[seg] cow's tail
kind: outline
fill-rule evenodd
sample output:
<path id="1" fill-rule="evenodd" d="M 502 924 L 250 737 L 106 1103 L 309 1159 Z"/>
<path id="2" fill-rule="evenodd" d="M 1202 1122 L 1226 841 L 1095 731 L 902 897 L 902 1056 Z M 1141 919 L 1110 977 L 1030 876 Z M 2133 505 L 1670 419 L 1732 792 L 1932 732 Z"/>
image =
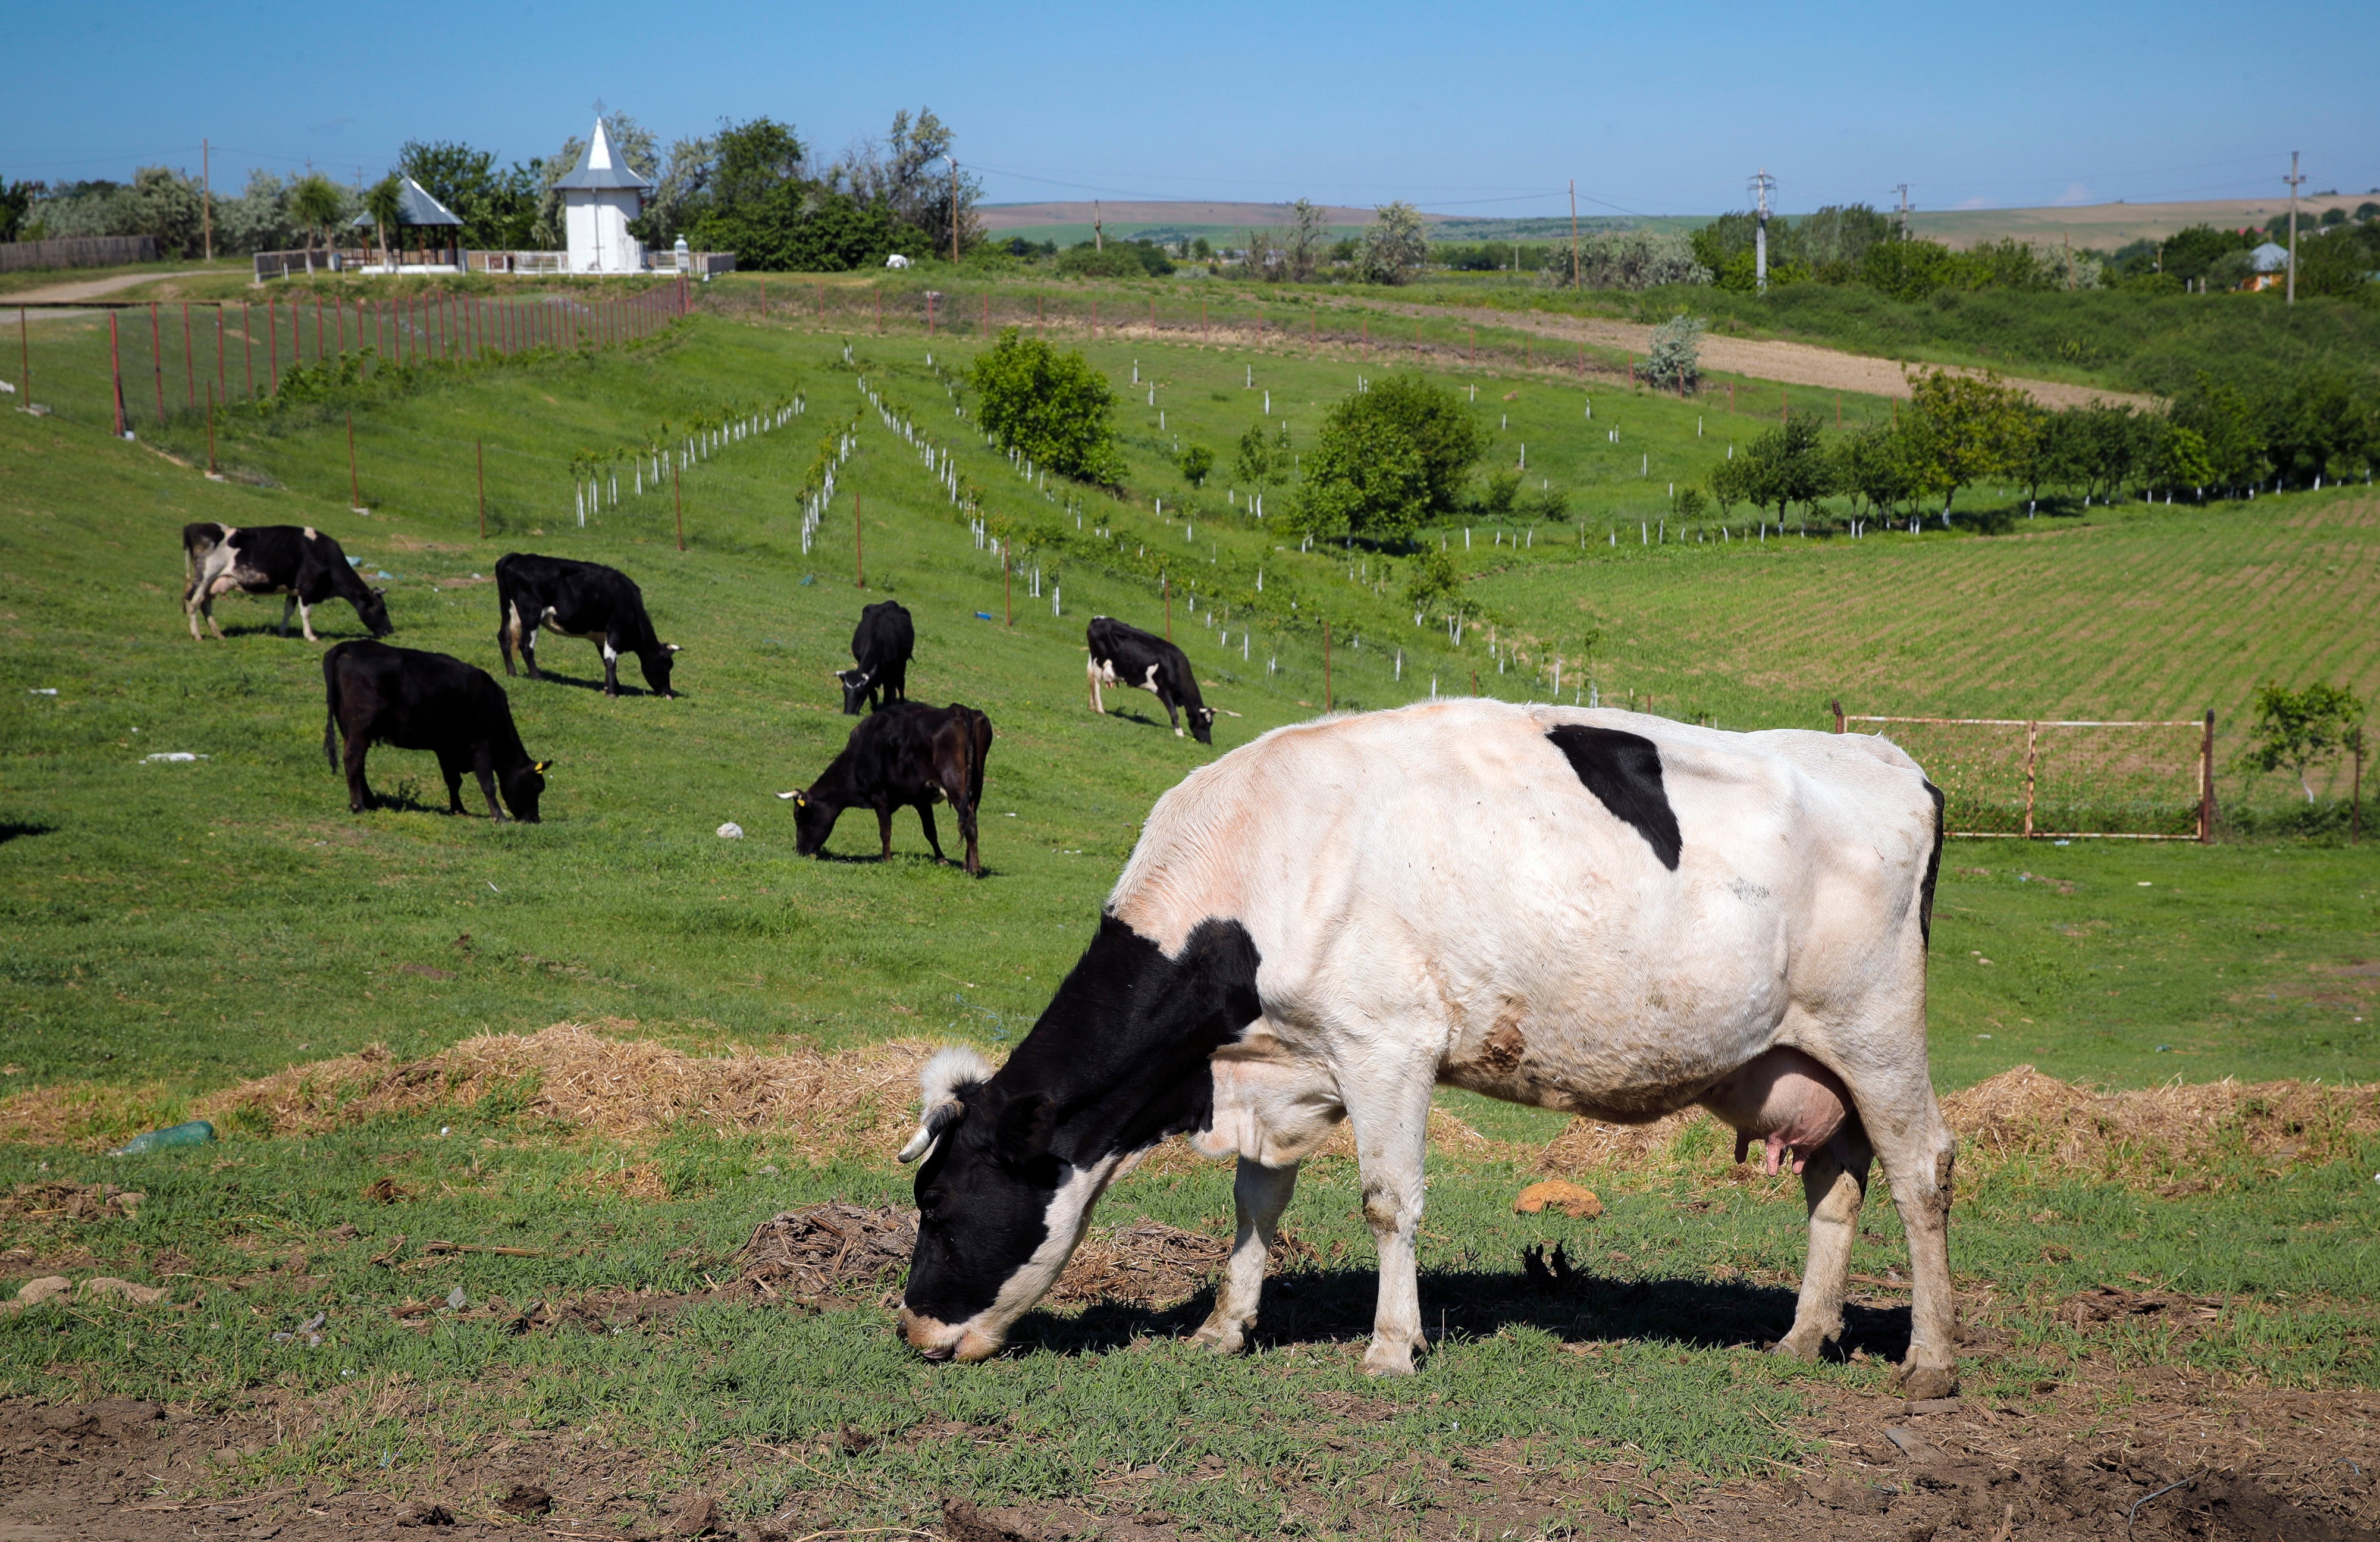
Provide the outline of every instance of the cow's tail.
<path id="1" fill-rule="evenodd" d="M 340 770 L 338 730 L 341 698 L 336 667 L 338 661 L 335 650 L 324 656 L 322 664 L 326 694 L 326 721 L 323 740 L 323 747 L 328 764 L 334 772 Z"/>
<path id="2" fill-rule="evenodd" d="M 1932 805 L 1933 825 L 1932 844 L 1922 883 L 1920 910 L 1921 932 L 1924 944 L 1930 952 L 1930 930 L 1941 856 L 1945 836 L 1945 794 L 1928 780 L 1923 784 Z"/>

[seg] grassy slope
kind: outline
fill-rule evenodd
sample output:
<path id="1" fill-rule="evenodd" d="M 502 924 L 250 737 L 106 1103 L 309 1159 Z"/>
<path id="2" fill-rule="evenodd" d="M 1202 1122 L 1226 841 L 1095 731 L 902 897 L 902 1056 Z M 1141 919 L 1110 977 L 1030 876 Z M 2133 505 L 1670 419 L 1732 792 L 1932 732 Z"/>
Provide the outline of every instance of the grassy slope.
<path id="1" fill-rule="evenodd" d="M 984 885 L 906 858 L 889 867 L 792 861 L 779 791 L 813 775 L 843 736 L 830 682 L 857 604 L 840 525 L 805 559 L 787 512 L 816 439 L 857 395 L 833 341 L 706 322 L 649 354 L 527 365 L 363 403 L 356 430 L 374 517 L 346 516 L 344 413 L 304 412 L 222 432 L 225 464 L 267 468 L 285 491 L 216 483 L 58 419 L 6 419 L 10 820 L 38 832 L 6 844 L 9 915 L 35 943 L 11 959 L 0 1055 L 30 1082 L 90 1077 L 191 1088 L 382 1037 L 406 1053 L 477 1029 L 613 1014 L 699 1036 L 1019 1030 L 1070 958 L 1149 800 L 1203 752 L 1150 727 L 1141 707 L 1102 724 L 1081 711 L 1078 625 L 1094 610 L 1160 622 L 1139 552 L 1168 550 L 1184 527 L 1117 504 L 1093 507 L 1134 550 L 1107 567 L 1053 550 L 1067 614 L 1020 599 L 1015 630 L 974 619 L 1004 613 L 996 566 L 967 538 L 909 450 L 868 415 L 844 483 L 868 498 L 870 580 L 918 613 L 920 697 L 978 702 L 997 722 Z M 1574 637 L 1582 615 L 1607 632 L 1601 686 L 1734 726 L 1820 725 L 1827 693 L 1884 710 L 2225 711 L 2265 672 L 2374 667 L 2353 644 L 2370 507 L 2345 497 L 2071 527 L 2053 540 L 1925 538 L 1663 549 L 1473 544 L 1478 590 L 1530 634 Z M 2029 1057 L 2060 1072 L 2136 1081 L 2168 1073 L 2158 1043 L 2201 1056 L 2204 1074 L 2277 1075 L 2321 1038 L 2325 1075 L 2371 1075 L 2371 1039 L 2304 995 L 2313 970 L 2349 959 L 2371 917 L 2367 862 L 2347 852 L 2265 848 L 2095 852 L 2078 848 L 1954 861 L 1945 955 L 1984 954 L 2003 972 L 1942 987 L 1942 1073 L 1961 1082 Z M 269 634 L 270 606 L 225 601 L 230 644 L 190 645 L 176 612 L 180 522 L 322 521 L 389 581 L 401 639 L 495 665 L 488 570 L 514 544 L 617 561 L 643 580 L 665 636 L 686 645 L 680 701 L 601 699 L 582 645 L 557 641 L 546 656 L 569 682 L 513 688 L 528 742 L 560 762 L 544 829 L 499 831 L 402 809 L 349 819 L 321 758 L 316 654 Z M 1255 522 L 1220 511 L 1195 516 L 1194 560 L 1175 568 L 1176 626 L 1226 707 L 1219 750 L 1319 705 L 1319 656 L 1290 594 L 1338 613 L 1337 699 L 1382 706 L 1427 693 L 1425 670 L 1524 697 L 1534 677 L 1496 674 L 1478 632 L 1451 654 L 1327 557 L 1271 550 Z M 642 440 L 661 419 L 798 391 L 812 404 L 794 428 L 724 451 L 686 479 L 691 552 L 675 554 L 659 499 L 570 527 L 564 450 Z M 1641 481 L 1595 431 L 1614 419 L 1681 463 L 1695 453 L 1691 407 L 1624 395 L 1565 435 L 1577 394 L 1520 383 L 1507 442 L 1542 433 L 1532 458 L 1618 513 Z M 1240 356 L 1132 344 L 1091 350 L 1126 380 L 1136 350 L 1177 424 L 1220 443 L 1260 414 Z M 1306 424 L 1353 367 L 1260 355 L 1278 408 Z M 1250 662 L 1192 620 L 1193 588 L 1245 606 L 1258 565 L 1271 568 Z M 917 339 L 861 345 L 872 382 L 920 411 L 940 394 Z M 994 507 L 1065 524 L 952 423 Z M 1162 486 L 1161 441 L 1144 400 L 1123 415 L 1136 484 Z M 2124 625 L 2041 625 L 2109 591 L 2156 595 Z M 477 544 L 468 435 L 487 439 L 498 539 Z M 428 762 L 382 751 L 377 785 L 435 803 Z M 1372 626 L 1415 650 L 1402 682 L 1382 647 L 1348 648 Z M 2121 963 L 2151 981 L 2111 998 L 2090 977 Z M 2022 863 L 2082 888 L 2070 895 L 2009 880 Z M 195 767 L 139 764 L 152 747 L 210 754 Z M 2240 912 L 2291 917 L 2269 941 Z M 2169 584 L 2177 543 L 2197 581 Z M 732 819 L 752 835 L 738 844 L 710 833 Z M 860 819 L 834 849 L 868 850 Z M 923 850 L 905 817 L 895 848 Z"/>
<path id="2" fill-rule="evenodd" d="M 74 421 L 0 416 L 0 744 L 6 745 L 0 868 L 0 1057 L 9 1082 L 159 1086 L 164 1099 L 104 1112 L 108 1126 L 171 1114 L 170 1094 L 382 1038 L 406 1054 L 473 1032 L 612 1014 L 693 1042 L 953 1032 L 1012 1042 L 1071 961 L 1152 796 L 1208 754 L 1131 714 L 1095 722 L 1079 706 L 1079 624 L 1095 608 L 1155 623 L 1158 601 L 1134 560 L 1062 552 L 1066 616 L 1027 603 L 1002 627 L 1000 580 L 907 449 L 869 415 L 842 484 L 865 495 L 870 582 L 917 613 L 920 697 L 981 703 L 996 720 L 982 883 L 929 864 L 905 817 L 892 864 L 795 861 L 778 791 L 820 766 L 844 733 L 829 680 L 861 599 L 844 575 L 847 492 L 818 552 L 800 553 L 790 505 L 816 441 L 857 397 L 832 340 L 704 322 L 642 354 L 530 364 L 360 401 L 356 430 L 374 516 L 348 515 L 343 411 L 225 428 L 225 460 L 282 485 L 218 484 Z M 1103 1491 L 1233 1532 L 1276 1524 L 1282 1497 L 1365 1530 L 1459 1500 L 1448 1481 L 1482 1444 L 1569 1472 L 1616 1459 L 1706 1477 L 1796 1460 L 1794 1378 L 1872 1388 L 1875 1361 L 1793 1373 L 1729 1345 L 1779 1330 L 1800 1255 L 1799 1206 L 1779 1184 L 1683 1193 L 1658 1180 L 1608 1185 L 1602 1221 L 1527 1223 L 1633 1290 L 1544 1300 L 1514 1285 L 1512 1167 L 1449 1162 L 1434 1177 L 1423 1291 L 1451 1336 L 1376 1423 L 1342 1417 L 1371 1291 L 1353 1171 L 1318 1163 L 1289 1222 L 1335 1263 L 1268 1305 L 1268 1354 L 1222 1366 L 1161 1341 L 1198 1310 L 1031 1318 L 1018 1354 L 955 1377 L 898 1354 L 874 1315 L 695 1307 L 662 1331 L 516 1338 L 459 1319 L 417 1338 L 382 1308 L 462 1284 L 473 1304 L 612 1288 L 694 1289 L 768 1210 L 824 1196 L 894 1201 L 899 1176 L 869 1166 L 803 1171 L 761 1139 L 674 1135 L 654 1153 L 670 1204 L 618 1198 L 602 1181 L 630 1152 L 512 1124 L 496 1107 L 307 1139 L 237 1140 L 207 1164 L 0 1146 L 0 1182 L 103 1177 L 152 1194 L 138 1222 L 0 1221 L 0 1243 L 89 1245 L 100 1268 L 146 1279 L 168 1252 L 247 1287 L 158 1326 L 56 1304 L 0 1322 L 0 1389 L 79 1387 L 229 1402 L 271 1380 L 321 1398 L 322 1433 L 243 1459 L 221 1482 L 403 1487 L 434 1480 L 433 1453 L 526 1427 L 614 1442 L 759 1515 L 794 1496 L 853 1525 L 914 1522 L 918 1494 L 1027 1498 Z M 1895 650 L 1861 667 L 1879 700 L 1988 699 L 2031 672 L 2079 703 L 2101 692 L 2229 700 L 2260 668 L 2338 645 L 2331 594 L 2277 585 L 2264 628 L 2195 674 L 2113 680 L 2058 626 L 2017 627 L 1968 589 L 2062 582 L 2061 608 L 2202 560 L 2211 572 L 2159 612 L 2182 635 L 2236 610 L 2240 579 L 2369 531 L 2368 505 L 2339 496 L 2173 520 L 2099 520 L 2052 541 L 1944 538 L 1709 550 L 1474 546 L 1481 590 L 1536 632 L 1581 598 L 1614 637 L 1610 669 L 1740 722 L 1811 722 L 1826 661 L 1858 657 L 1880 628 Z M 2368 851 L 2247 844 L 2207 850 L 1954 847 L 1945 865 L 1933 984 L 1937 1073 L 1947 1087 L 2028 1059 L 2067 1076 L 2380 1075 L 2358 1000 L 2321 970 L 2368 954 L 2380 881 Z M 405 807 L 351 818 L 320 751 L 318 650 L 269 635 L 269 605 L 224 601 L 229 643 L 190 644 L 178 615 L 178 525 L 188 518 L 319 521 L 389 579 L 399 639 L 494 665 L 489 565 L 516 544 L 618 562 L 638 577 L 681 660 L 682 700 L 600 698 L 584 644 L 552 644 L 560 682 L 510 686 L 528 743 L 558 759 L 545 825 L 504 830 Z M 1959 1269 L 2029 1303 L 2136 1271 L 2256 1304 L 2185 1348 L 2128 1338 L 2119 1353 L 2290 1385 L 2369 1381 L 2369 1259 L 2325 1239 L 2366 1201 L 2358 1160 L 2278 1178 L 2241 1168 L 2216 1192 L 2168 1202 L 2049 1173 L 1987 1178 L 1961 1194 Z M 798 391 L 812 404 L 797 427 L 729 448 L 687 476 L 688 552 L 654 501 L 575 527 L 562 460 L 572 449 L 642 439 L 659 420 Z M 1303 622 L 1264 611 L 1280 676 L 1212 645 L 1183 600 L 1174 623 L 1227 707 L 1217 751 L 1305 713 L 1320 685 Z M 1268 565 L 1267 607 L 1293 592 L 1363 627 L 1402 625 L 1326 558 L 1278 552 L 1248 520 L 1200 514 L 1208 589 Z M 1540 458 L 1612 520 L 1641 492 L 1566 395 L 1500 381 Z M 1167 381 L 1168 419 L 1220 443 L 1256 415 L 1237 356 L 1127 345 L 1093 350 L 1121 378 L 1137 355 Z M 2028 1307 L 1970 1384 L 2021 1402 L 2084 1342 Z M 1227 1207 L 1222 1173 L 1130 1178 L 1102 1212 L 1214 1230 Z M 719 1474 L 722 1441 L 806 1442 L 845 1426 L 889 1438 L 822 1475 L 773 1459 Z M 543 1248 L 545 1258 L 440 1258 L 394 1275 L 365 1261 L 396 1232 Z M 861 343 L 870 379 L 935 421 L 921 342 Z M 1256 357 L 1294 422 L 1344 385 L 1353 366 Z M 1681 463 L 1695 453 L 1690 409 L 1642 398 L 1609 411 Z M 991 455 L 951 432 L 997 514 L 1058 523 Z M 1339 690 L 1380 703 L 1427 687 L 1342 651 Z M 477 543 L 467 436 L 489 440 L 499 539 Z M 1098 504 L 1134 548 L 1196 549 L 1150 510 Z M 1549 1115 L 1454 1099 L 1493 1136 L 1543 1139 Z M 1162 446 L 1145 407 L 1124 415 L 1136 486 L 1155 490 Z M 376 784 L 435 797 L 426 759 L 379 751 Z M 1872 1205 L 1855 1269 L 1900 1258 L 1890 1209 Z M 302 1357 L 269 1334 L 328 1309 L 327 1348 Z M 395 1212 L 357 1196 L 389 1173 L 428 1191 Z M 1548 1349 L 1579 1337 L 1611 1340 L 1599 1365 Z M 314 1258 L 309 1277 L 261 1269 L 297 1246 Z M 140 763 L 163 748 L 210 754 L 190 766 Z"/>

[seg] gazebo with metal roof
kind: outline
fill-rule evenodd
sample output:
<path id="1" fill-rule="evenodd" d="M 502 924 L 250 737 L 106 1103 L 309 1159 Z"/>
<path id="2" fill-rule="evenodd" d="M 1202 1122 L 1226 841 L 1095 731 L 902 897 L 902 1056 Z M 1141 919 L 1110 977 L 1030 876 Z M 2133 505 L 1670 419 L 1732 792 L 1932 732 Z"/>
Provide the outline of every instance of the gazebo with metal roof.
<path id="1" fill-rule="evenodd" d="M 406 246 L 405 232 L 409 229 L 442 229 L 458 233 L 465 221 L 410 176 L 398 177 L 399 205 L 392 262 L 401 267 Z M 434 249 L 426 238 L 422 254 L 426 260 L 432 249 L 450 252 L 448 261 L 459 267 L 462 259 L 457 237 L 442 238 Z M 369 231 L 375 225 L 370 212 L 358 215 L 352 226 Z"/>

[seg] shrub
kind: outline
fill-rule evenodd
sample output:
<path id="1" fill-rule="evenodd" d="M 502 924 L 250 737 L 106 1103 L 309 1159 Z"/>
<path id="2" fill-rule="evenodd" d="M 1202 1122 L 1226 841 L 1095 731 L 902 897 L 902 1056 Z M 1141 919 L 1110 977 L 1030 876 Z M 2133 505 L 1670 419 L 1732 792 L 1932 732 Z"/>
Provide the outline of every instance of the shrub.
<path id="1" fill-rule="evenodd" d="M 1193 443 L 1182 453 L 1178 464 L 1184 480 L 1194 488 L 1201 488 L 1213 469 L 1215 459 L 1213 452 L 1205 446 Z"/>
<path id="2" fill-rule="evenodd" d="M 1667 390 L 1695 390 L 1699 383 L 1698 361 L 1699 343 L 1708 325 L 1707 320 L 1681 313 L 1654 327 L 1649 348 L 1641 367 L 1642 376 L 1649 384 Z"/>
<path id="3" fill-rule="evenodd" d="M 1113 444 L 1113 394 L 1103 375 L 1078 351 L 1060 353 L 1043 340 L 1028 337 L 1014 326 L 1003 331 L 996 346 L 978 356 L 969 377 L 978 397 L 978 418 L 1002 449 L 1017 451 L 1038 465 L 1082 480 L 1112 486 L 1121 477 L 1123 464 Z"/>
<path id="4" fill-rule="evenodd" d="M 1426 516 L 1456 509 L 1463 476 L 1484 449 L 1484 435 L 1455 395 L 1415 375 L 1397 375 L 1342 399 L 1327 415 L 1316 450 L 1305 457 L 1306 479 L 1292 519 L 1304 534 L 1348 533 L 1383 541 L 1406 540 Z"/>

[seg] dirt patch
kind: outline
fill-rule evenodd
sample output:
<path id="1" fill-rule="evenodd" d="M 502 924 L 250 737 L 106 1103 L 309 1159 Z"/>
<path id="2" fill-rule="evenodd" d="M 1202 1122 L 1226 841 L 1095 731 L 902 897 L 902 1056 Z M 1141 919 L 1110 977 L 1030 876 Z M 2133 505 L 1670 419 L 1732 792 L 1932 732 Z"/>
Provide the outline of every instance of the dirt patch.
<path id="1" fill-rule="evenodd" d="M 18 1184 L 10 1196 L 0 1198 L 0 1215 L 30 1220 L 66 1220 L 135 1219 L 146 1195 L 137 1191 L 127 1191 L 112 1184 L 87 1184 L 74 1182 L 47 1182 Z"/>
<path id="2" fill-rule="evenodd" d="M 857 1293 L 875 1293 L 898 1281 L 906 1269 L 917 1236 L 915 1212 L 828 1203 L 780 1213 L 757 1226 L 736 1258 L 740 1281 L 766 1297 L 815 1300 Z"/>

